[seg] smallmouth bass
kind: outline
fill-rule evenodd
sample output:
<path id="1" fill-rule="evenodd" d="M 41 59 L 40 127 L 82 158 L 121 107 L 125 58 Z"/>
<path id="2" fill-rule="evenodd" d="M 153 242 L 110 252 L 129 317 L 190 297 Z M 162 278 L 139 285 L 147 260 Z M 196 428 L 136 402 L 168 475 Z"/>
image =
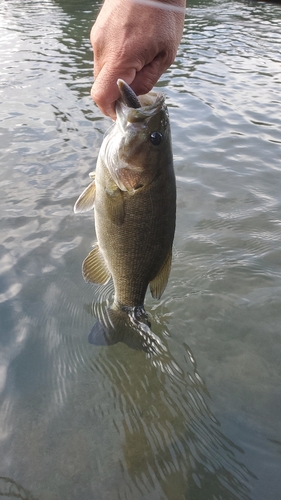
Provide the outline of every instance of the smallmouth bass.
<path id="1" fill-rule="evenodd" d="M 176 215 L 176 187 L 171 142 L 169 118 L 164 94 L 152 91 L 145 95 L 137 97 L 124 81 L 118 80 L 121 97 L 116 103 L 116 122 L 111 128 L 103 141 L 98 158 L 95 173 L 91 173 L 92 182 L 79 197 L 74 208 L 74 212 L 83 212 L 94 208 L 97 241 L 83 263 L 82 268 L 84 280 L 102 285 L 112 277 L 114 288 L 114 302 L 111 310 L 134 313 L 135 317 L 145 316 L 144 301 L 148 285 L 154 298 L 159 299 L 164 291 L 170 274 Z"/>

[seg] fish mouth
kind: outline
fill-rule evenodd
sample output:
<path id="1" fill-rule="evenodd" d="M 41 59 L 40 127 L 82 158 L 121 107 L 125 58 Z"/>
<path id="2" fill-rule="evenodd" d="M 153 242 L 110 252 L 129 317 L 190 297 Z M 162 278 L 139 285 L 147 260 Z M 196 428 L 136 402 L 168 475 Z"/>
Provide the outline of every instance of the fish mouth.
<path id="1" fill-rule="evenodd" d="M 165 99 L 164 94 L 159 92 L 152 91 L 147 94 L 138 96 L 139 101 L 141 106 L 138 108 L 134 108 L 130 107 L 126 104 L 120 99 L 116 103 L 116 108 L 117 122 L 123 122 L 125 118 L 127 122 L 133 123 L 142 121 L 159 112 L 163 106 Z"/>
<path id="2" fill-rule="evenodd" d="M 118 78 L 117 83 L 121 96 L 121 98 L 125 104 L 129 107 L 136 109 L 141 107 L 141 104 L 137 96 L 133 90 L 131 88 L 124 80 Z"/>
<path id="3" fill-rule="evenodd" d="M 121 96 L 122 97 L 118 100 L 124 103 L 123 104 L 129 108 L 136 109 L 153 106 L 157 103 L 158 105 L 158 99 L 162 100 L 163 97 L 163 103 L 165 99 L 164 94 L 151 91 L 149 93 L 137 96 L 130 86 L 122 79 L 117 79 L 117 83 Z"/>
<path id="4" fill-rule="evenodd" d="M 116 112 L 117 118 L 116 123 L 122 130 L 124 134 L 125 132 L 126 125 L 144 121 L 161 110 L 165 101 L 165 95 L 160 92 L 150 91 L 149 93 L 137 96 L 128 84 L 123 79 L 118 79 L 117 83 L 121 96 L 116 102 Z"/>

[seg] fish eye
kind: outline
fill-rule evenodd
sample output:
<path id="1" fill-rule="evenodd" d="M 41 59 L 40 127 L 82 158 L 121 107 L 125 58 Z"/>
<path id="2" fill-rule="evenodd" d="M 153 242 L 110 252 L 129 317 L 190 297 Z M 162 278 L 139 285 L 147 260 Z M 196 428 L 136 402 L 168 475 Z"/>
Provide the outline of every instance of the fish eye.
<path id="1" fill-rule="evenodd" d="M 159 132 L 152 132 L 150 135 L 150 140 L 153 145 L 156 146 L 160 144 L 162 139 L 162 134 Z"/>

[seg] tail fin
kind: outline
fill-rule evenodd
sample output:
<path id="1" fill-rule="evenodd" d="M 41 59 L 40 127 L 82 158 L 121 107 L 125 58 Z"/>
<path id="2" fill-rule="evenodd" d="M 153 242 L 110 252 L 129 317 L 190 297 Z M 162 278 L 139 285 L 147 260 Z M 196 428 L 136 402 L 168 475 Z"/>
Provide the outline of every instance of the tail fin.
<path id="1" fill-rule="evenodd" d="M 88 343 L 101 346 L 113 345 L 119 342 L 123 342 L 130 348 L 137 350 L 142 350 L 148 353 L 156 354 L 161 346 L 161 343 L 157 336 L 151 330 L 147 314 L 142 306 L 133 308 L 115 306 L 108 308 L 102 318 L 99 318 L 93 327 L 88 337 Z"/>

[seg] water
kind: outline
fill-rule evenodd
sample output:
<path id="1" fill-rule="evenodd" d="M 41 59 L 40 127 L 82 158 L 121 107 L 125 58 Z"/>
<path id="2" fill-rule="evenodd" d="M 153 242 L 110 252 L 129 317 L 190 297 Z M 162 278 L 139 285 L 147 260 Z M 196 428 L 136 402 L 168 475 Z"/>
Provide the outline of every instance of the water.
<path id="1" fill-rule="evenodd" d="M 82 281 L 81 264 L 94 240 L 92 214 L 73 215 L 74 201 L 88 182 L 88 173 L 93 170 L 104 132 L 110 124 L 91 102 L 92 56 L 87 36 L 99 6 L 89 2 L 42 0 L 24 1 L 11 0 L 0 3 L 1 180 L 0 313 L 1 326 L 0 375 L 0 497 L 34 500 L 90 499 L 155 500 L 280 500 L 281 435 L 281 351 L 280 334 L 281 312 L 281 209 L 280 196 L 281 94 L 280 77 L 281 7 L 277 4 L 264 2 L 195 0 L 188 4 L 185 31 L 176 62 L 158 83 L 166 93 L 170 111 L 178 195 L 178 209 L 174 259 L 170 281 L 160 303 L 147 295 L 146 307 L 152 318 L 152 330 L 159 340 L 157 353 L 151 356 L 120 343 L 110 346 L 91 346 L 87 338 L 95 320 L 97 295 L 105 304 L 112 290 L 100 290 Z"/>

